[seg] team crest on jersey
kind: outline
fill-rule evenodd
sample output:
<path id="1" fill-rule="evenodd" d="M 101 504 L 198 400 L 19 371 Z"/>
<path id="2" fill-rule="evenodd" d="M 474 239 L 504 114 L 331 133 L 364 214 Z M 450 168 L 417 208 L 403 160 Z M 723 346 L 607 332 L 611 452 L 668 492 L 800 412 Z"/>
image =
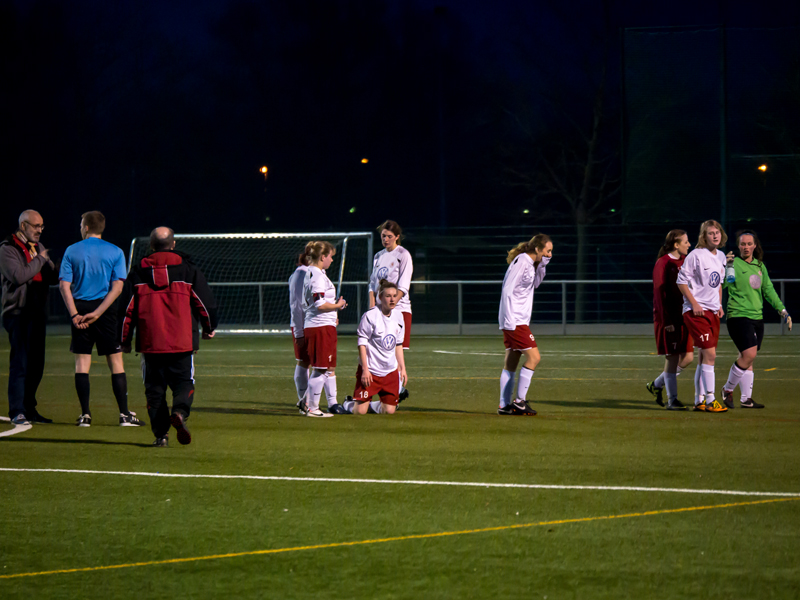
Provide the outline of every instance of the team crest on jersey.
<path id="1" fill-rule="evenodd" d="M 382 267 L 378 270 L 377 275 L 378 279 L 385 279 L 387 278 L 389 273 L 389 269 L 386 267 Z"/>
<path id="2" fill-rule="evenodd" d="M 759 272 L 758 276 L 754 274 L 750 276 L 749 281 L 751 288 L 756 290 L 761 288 L 762 283 L 762 279 Z"/>
<path id="3" fill-rule="evenodd" d="M 713 289 L 714 288 L 718 287 L 720 283 L 720 277 L 719 273 L 715 271 L 715 272 L 711 273 L 710 280 L 710 285 Z"/>
<path id="4" fill-rule="evenodd" d="M 390 334 L 381 339 L 381 344 L 384 349 L 388 351 L 394 349 L 396 345 L 396 339 L 394 335 Z"/>

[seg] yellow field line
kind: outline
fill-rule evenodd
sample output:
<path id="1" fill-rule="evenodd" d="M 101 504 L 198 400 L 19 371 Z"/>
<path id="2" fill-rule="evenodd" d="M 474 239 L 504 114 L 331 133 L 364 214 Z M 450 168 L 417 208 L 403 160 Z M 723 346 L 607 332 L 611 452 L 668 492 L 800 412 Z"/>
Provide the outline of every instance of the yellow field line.
<path id="1" fill-rule="evenodd" d="M 650 516 L 746 506 L 779 502 L 800 500 L 800 497 L 792 497 L 713 505 L 651 511 L 618 515 L 610 515 L 519 524 L 467 530 L 412 535 L 356 541 L 260 550 L 223 554 L 152 561 L 131 563 L 94 567 L 90 567 L 1 575 L 0 579 L 8 579 L 60 574 L 100 571 L 116 569 L 184 563 L 242 557 L 355 546 L 411 540 L 427 539 L 481 533 L 494 532 L 536 527 L 591 522 L 596 521 Z"/>

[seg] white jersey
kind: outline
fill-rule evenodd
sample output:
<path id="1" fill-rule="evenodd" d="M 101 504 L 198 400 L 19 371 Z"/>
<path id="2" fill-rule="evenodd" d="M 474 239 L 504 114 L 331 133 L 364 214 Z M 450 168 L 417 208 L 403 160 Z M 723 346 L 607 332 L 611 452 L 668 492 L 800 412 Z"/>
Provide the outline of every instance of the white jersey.
<path id="1" fill-rule="evenodd" d="M 378 296 L 380 280 L 385 279 L 397 285 L 398 289 L 403 292 L 403 296 L 397 304 L 397 308 L 402 312 L 411 313 L 411 306 L 409 294 L 409 289 L 413 272 L 413 265 L 410 253 L 404 248 L 398 245 L 394 250 L 390 252 L 384 249 L 375 254 L 373 264 L 373 271 L 370 278 L 369 289 L 373 292 L 378 303 Z"/>
<path id="2" fill-rule="evenodd" d="M 304 279 L 309 267 L 301 264 L 289 278 L 289 292 L 290 324 L 295 338 L 299 338 L 303 337 L 304 323 L 304 316 L 303 293 Z"/>
<path id="3" fill-rule="evenodd" d="M 382 377 L 398 369 L 398 363 L 395 351 L 397 345 L 402 343 L 404 336 L 404 322 L 401 311 L 397 308 L 393 309 L 388 317 L 382 314 L 380 307 L 376 306 L 366 312 L 362 317 L 357 330 L 358 346 L 365 346 L 367 350 L 368 369 L 371 374 Z"/>
<path id="4" fill-rule="evenodd" d="M 698 304 L 705 310 L 716 312 L 721 308 L 720 290 L 724 275 L 726 260 L 724 253 L 718 248 L 715 255 L 705 248 L 697 248 L 688 254 L 678 274 L 676 284 L 687 284 Z M 683 309 L 684 313 L 692 310 L 691 303 L 684 296 Z"/>
<path id="5" fill-rule="evenodd" d="M 325 303 L 336 304 L 336 294 L 334 285 L 322 270 L 313 266 L 309 266 L 303 282 L 304 329 L 327 326 L 336 326 L 337 316 L 337 311 L 321 312 L 317 308 Z"/>
<path id="6" fill-rule="evenodd" d="M 543 257 L 537 268 L 534 264 L 534 260 L 526 253 L 522 253 L 515 258 L 508 267 L 503 283 L 499 313 L 499 328 L 503 330 L 513 330 L 520 325 L 529 325 L 531 319 L 534 290 L 540 285 L 546 274 L 546 266 L 551 258 Z"/>

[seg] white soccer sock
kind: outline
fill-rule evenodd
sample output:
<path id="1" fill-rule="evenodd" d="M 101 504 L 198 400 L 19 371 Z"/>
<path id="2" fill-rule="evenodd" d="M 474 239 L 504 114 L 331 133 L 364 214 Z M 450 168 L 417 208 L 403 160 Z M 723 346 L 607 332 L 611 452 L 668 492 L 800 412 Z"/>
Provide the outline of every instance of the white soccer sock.
<path id="1" fill-rule="evenodd" d="M 518 381 L 517 398 L 519 399 L 526 400 L 527 394 L 531 381 L 532 377 L 534 374 L 534 370 L 531 370 L 525 367 L 522 367 L 519 376 Z"/>
<path id="2" fill-rule="evenodd" d="M 308 382 L 308 395 L 307 404 L 309 410 L 315 410 L 319 408 L 321 394 L 327 377 L 325 371 L 314 370 Z"/>
<path id="3" fill-rule="evenodd" d="M 514 383 L 515 373 L 504 369 L 501 373 L 500 384 L 500 407 L 508 406 L 513 400 L 512 396 L 514 387 Z"/>
<path id="4" fill-rule="evenodd" d="M 751 370 L 747 370 L 742 376 L 739 382 L 739 386 L 741 391 L 741 395 L 740 400 L 745 401 L 752 397 L 752 393 L 754 382 L 754 372 Z"/>
<path id="5" fill-rule="evenodd" d="M 324 387 L 328 408 L 336 404 L 337 404 L 337 390 L 336 377 L 334 373 L 334 375 L 328 374 L 325 380 Z"/>
<path id="6" fill-rule="evenodd" d="M 308 386 L 308 369 L 304 368 L 299 365 L 296 365 L 294 376 L 294 380 L 299 401 L 305 397 Z"/>
<path id="7" fill-rule="evenodd" d="M 372 401 L 370 402 L 370 406 L 374 412 L 380 414 L 381 408 L 381 403 L 378 399 L 377 401 Z"/>
<path id="8" fill-rule="evenodd" d="M 714 365 L 703 364 L 701 376 L 705 393 L 705 400 L 706 404 L 711 404 L 715 398 L 715 376 L 714 378 L 715 370 Z"/>
<path id="9" fill-rule="evenodd" d="M 732 365 L 730 370 L 728 379 L 723 388 L 723 390 L 728 391 L 733 391 L 739 383 L 743 376 L 746 371 L 738 366 L 736 360 Z"/>
<path id="10" fill-rule="evenodd" d="M 354 406 L 356 404 L 354 400 L 347 400 L 342 403 L 343 408 L 348 412 L 352 414 Z"/>
<path id="11" fill-rule="evenodd" d="M 666 372 L 662 372 L 654 381 L 653 383 L 655 387 L 659 389 L 664 388 L 665 384 L 665 378 Z"/>
<path id="12" fill-rule="evenodd" d="M 678 389 L 677 380 L 677 374 L 673 373 L 664 372 L 663 374 L 667 393 L 667 396 L 670 401 L 676 399 L 677 399 L 677 393 Z"/>
<path id="13" fill-rule="evenodd" d="M 694 378 L 695 390 L 695 405 L 700 404 L 700 397 L 704 395 L 705 391 L 702 378 L 702 364 L 698 363 L 696 369 Z"/>

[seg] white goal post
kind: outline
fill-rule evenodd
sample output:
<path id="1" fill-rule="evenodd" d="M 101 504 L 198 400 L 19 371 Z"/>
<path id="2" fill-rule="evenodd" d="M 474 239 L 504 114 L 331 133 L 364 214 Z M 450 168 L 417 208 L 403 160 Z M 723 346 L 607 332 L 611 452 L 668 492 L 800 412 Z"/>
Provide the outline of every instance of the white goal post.
<path id="1" fill-rule="evenodd" d="M 175 234 L 176 249 L 190 256 L 209 282 L 218 304 L 220 317 L 219 331 L 242 333 L 285 333 L 289 331 L 288 278 L 295 270 L 297 257 L 309 241 L 328 241 L 336 247 L 336 255 L 327 274 L 337 287 L 338 293 L 344 296 L 353 309 L 340 312 L 340 324 L 355 324 L 367 305 L 367 288 L 373 260 L 373 234 L 369 232 L 312 232 L 306 233 L 192 234 Z M 131 241 L 128 270 L 149 252 L 149 237 L 137 237 Z"/>

